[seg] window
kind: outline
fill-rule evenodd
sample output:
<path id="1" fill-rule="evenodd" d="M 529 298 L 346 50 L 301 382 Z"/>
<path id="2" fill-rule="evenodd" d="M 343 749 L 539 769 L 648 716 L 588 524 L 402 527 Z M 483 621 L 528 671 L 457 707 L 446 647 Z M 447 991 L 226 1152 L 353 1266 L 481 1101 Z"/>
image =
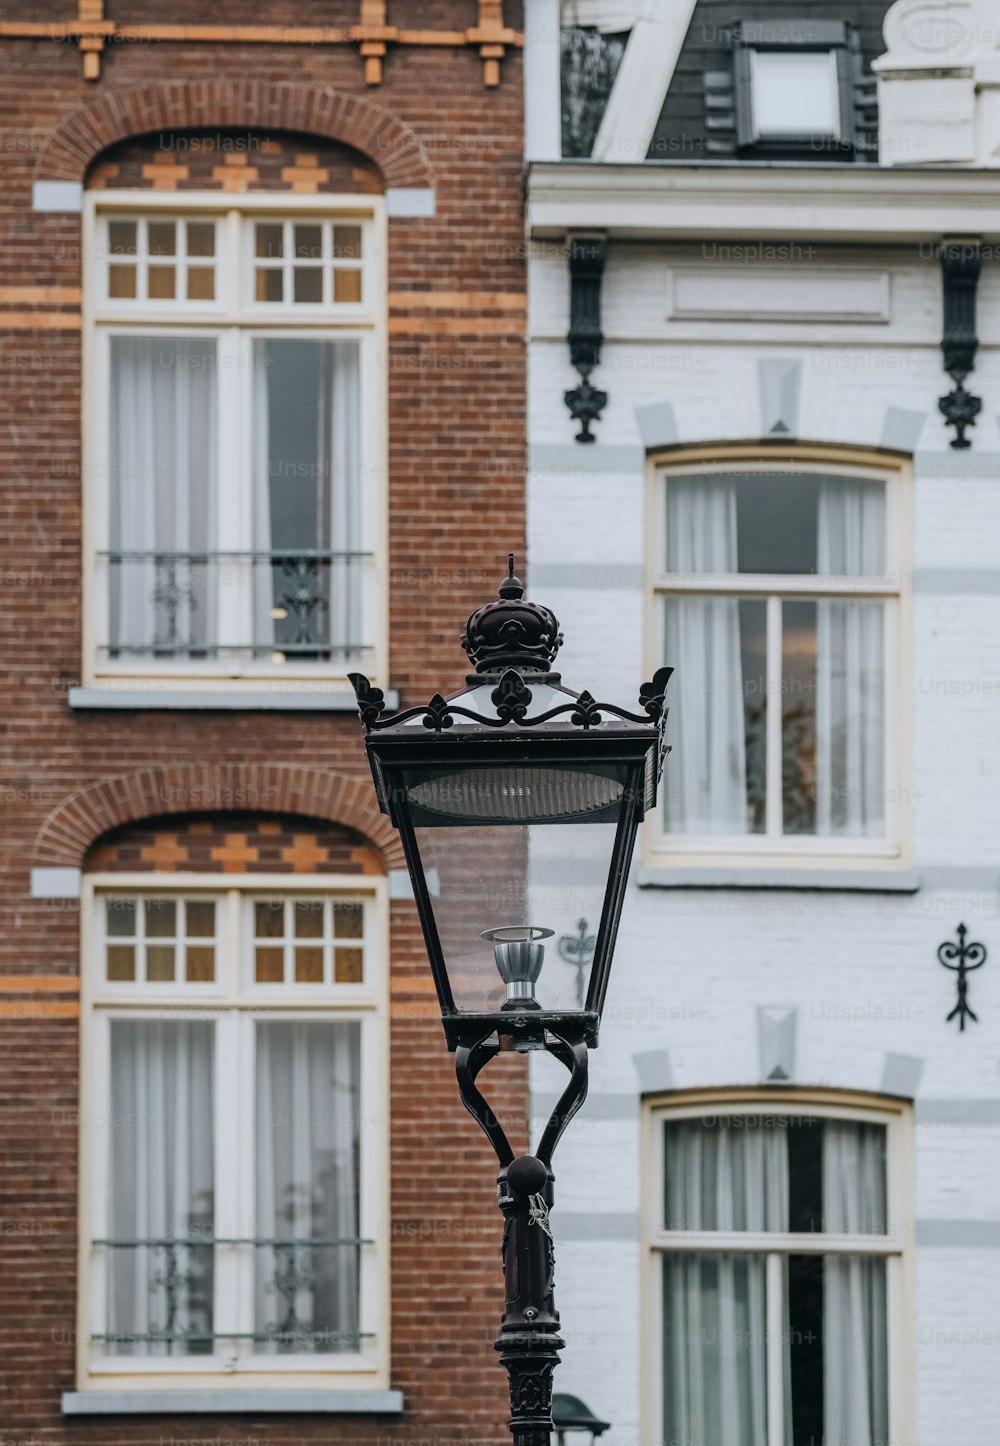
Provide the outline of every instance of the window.
<path id="1" fill-rule="evenodd" d="M 88 985 L 84 1119 L 97 1127 L 84 1132 L 86 1197 L 82 1315 L 92 1383 L 127 1385 L 157 1372 L 179 1382 L 214 1373 L 336 1372 L 368 1383 L 385 1368 L 384 1268 L 384 1043 L 380 1016 L 385 974 L 380 896 L 374 888 L 313 881 L 299 888 L 235 887 L 217 877 L 183 889 L 110 876 L 90 894 L 93 926 Z"/>
<path id="2" fill-rule="evenodd" d="M 377 672 L 384 656 L 382 600 L 375 580 L 382 511 L 383 399 L 375 353 L 384 307 L 378 201 L 303 197 L 294 214 L 277 214 L 273 197 L 242 198 L 239 210 L 185 195 L 185 210 L 131 209 L 126 192 L 113 202 L 90 198 L 94 259 L 88 292 L 94 370 L 87 424 L 90 531 L 94 544 L 86 650 L 91 679 L 138 674 L 191 678 L 342 677 L 354 666 Z"/>
<path id="3" fill-rule="evenodd" d="M 900 614 L 899 580 L 900 481 L 874 469 L 820 467 L 808 471 L 792 460 L 683 467 L 658 472 L 653 628 L 657 666 L 664 661 L 676 667 L 668 731 L 673 750 L 667 761 L 658 847 L 670 850 L 839 856 L 898 856 L 901 753 L 896 735 Z"/>
<path id="4" fill-rule="evenodd" d="M 857 33 L 841 21 L 789 20 L 738 24 L 735 34 L 734 79 L 737 113 L 737 142 L 742 149 L 762 153 L 820 151 L 833 149 L 852 150 L 859 145 L 856 84 L 862 79 Z"/>
<path id="5" fill-rule="evenodd" d="M 650 1111 L 653 1191 L 649 1201 L 656 1350 L 657 1439 L 666 1442 L 724 1442 L 726 1446 L 816 1446 L 820 1442 L 880 1446 L 900 1438 L 899 1362 L 903 1355 L 904 1231 L 899 1214 L 904 1115 L 899 1111 L 787 1103 L 721 1103 L 709 1114 L 703 1105 Z"/>
<path id="6" fill-rule="evenodd" d="M 836 57 L 833 51 L 804 52 L 751 50 L 751 100 L 755 138 L 803 134 L 834 137 L 840 133 L 840 114 Z"/>

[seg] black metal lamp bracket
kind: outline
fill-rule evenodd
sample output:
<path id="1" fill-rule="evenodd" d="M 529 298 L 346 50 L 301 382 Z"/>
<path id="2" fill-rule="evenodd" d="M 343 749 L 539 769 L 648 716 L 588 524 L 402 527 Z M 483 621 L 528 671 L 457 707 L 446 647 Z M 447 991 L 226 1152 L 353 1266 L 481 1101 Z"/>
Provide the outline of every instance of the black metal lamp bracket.
<path id="1" fill-rule="evenodd" d="M 589 376 L 599 362 L 603 337 L 601 326 L 601 287 L 607 255 L 607 239 L 602 235 L 570 237 L 568 254 L 570 281 L 570 326 L 568 336 L 571 363 L 582 378 L 578 386 L 564 392 L 564 400 L 572 416 L 582 426 L 575 439 L 579 443 L 593 443 L 596 439 L 590 429 L 592 423 L 598 419 L 608 400 L 607 393 L 594 387 Z"/>
<path id="2" fill-rule="evenodd" d="M 965 431 L 974 424 L 982 408 L 982 399 L 964 390 L 964 380 L 974 368 L 978 341 L 976 326 L 976 295 L 982 264 L 982 244 L 979 238 L 945 239 L 940 248 L 943 295 L 943 334 L 941 343 L 945 370 L 955 383 L 955 389 L 939 399 L 939 408 L 947 424 L 955 428 L 956 435 L 951 442 L 952 448 L 965 449 L 972 445 Z"/>
<path id="3" fill-rule="evenodd" d="M 497 1183 L 498 1203 L 504 1217 L 502 1255 L 505 1286 L 505 1309 L 495 1347 L 509 1376 L 511 1408 L 509 1425 L 515 1446 L 550 1446 L 552 1431 L 552 1375 L 564 1343 L 559 1333 L 559 1317 L 554 1305 L 554 1244 L 548 1216 L 553 1203 L 552 1155 L 563 1132 L 586 1097 L 588 1081 L 588 1051 L 585 1043 L 570 1041 L 548 1031 L 544 1048 L 568 1068 L 571 1077 L 540 1138 L 537 1154 L 515 1157 L 505 1133 L 476 1083 L 480 1071 L 501 1051 L 495 1031 L 475 1043 L 456 1047 L 456 1072 L 463 1105 L 483 1129 L 501 1164 Z"/>

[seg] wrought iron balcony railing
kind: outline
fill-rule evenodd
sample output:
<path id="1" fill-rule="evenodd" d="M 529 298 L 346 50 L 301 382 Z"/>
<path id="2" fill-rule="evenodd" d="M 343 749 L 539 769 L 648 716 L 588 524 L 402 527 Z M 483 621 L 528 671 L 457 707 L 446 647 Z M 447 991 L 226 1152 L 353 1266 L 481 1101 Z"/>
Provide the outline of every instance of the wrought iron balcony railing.
<path id="1" fill-rule="evenodd" d="M 107 1252 L 108 1330 L 92 1335 L 91 1341 L 113 1355 L 209 1355 L 218 1342 L 247 1342 L 257 1349 L 312 1353 L 347 1353 L 361 1350 L 361 1342 L 374 1336 L 358 1328 L 358 1283 L 361 1247 L 373 1245 L 373 1240 L 360 1237 L 219 1237 L 197 1234 L 185 1237 L 111 1238 L 94 1240 L 94 1247 Z M 215 1329 L 214 1282 L 218 1246 L 257 1253 L 253 1265 L 257 1297 L 274 1303 L 265 1313 L 272 1318 L 251 1330 Z M 122 1289 L 128 1304 L 123 1308 L 113 1304 Z"/>
<path id="2" fill-rule="evenodd" d="M 138 658 L 210 660 L 229 654 L 265 660 L 349 663 L 371 651 L 365 635 L 365 594 L 373 561 L 372 553 L 301 549 L 262 552 L 141 550 L 113 551 L 98 553 L 107 604 L 105 636 L 99 640 L 102 656 L 119 661 Z"/>

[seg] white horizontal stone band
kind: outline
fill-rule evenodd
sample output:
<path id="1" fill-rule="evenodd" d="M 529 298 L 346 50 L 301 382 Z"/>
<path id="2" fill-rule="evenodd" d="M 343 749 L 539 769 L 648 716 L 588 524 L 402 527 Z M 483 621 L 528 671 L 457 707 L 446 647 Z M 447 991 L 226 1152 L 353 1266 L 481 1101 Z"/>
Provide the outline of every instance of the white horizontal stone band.
<path id="1" fill-rule="evenodd" d="M 65 1392 L 62 1396 L 62 1415 L 196 1414 L 285 1413 L 308 1414 L 401 1414 L 403 1410 L 403 1393 L 397 1390 L 369 1390 L 232 1388 L 228 1389 L 130 1390 Z"/>

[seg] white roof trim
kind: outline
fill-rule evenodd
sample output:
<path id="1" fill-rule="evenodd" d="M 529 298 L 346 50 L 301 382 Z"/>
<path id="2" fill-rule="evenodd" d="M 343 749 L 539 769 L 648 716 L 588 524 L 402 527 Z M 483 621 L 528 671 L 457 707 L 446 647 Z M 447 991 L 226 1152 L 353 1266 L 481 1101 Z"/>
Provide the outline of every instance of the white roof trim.
<path id="1" fill-rule="evenodd" d="M 695 7 L 696 0 L 646 0 L 631 32 L 593 148 L 593 159 L 612 162 L 641 161 L 646 156 Z"/>
<path id="2" fill-rule="evenodd" d="M 562 25 L 569 27 L 574 26 L 594 28 L 603 33 L 615 33 L 630 30 L 636 22 L 644 7 L 644 0 L 563 0 L 562 13 Z"/>

